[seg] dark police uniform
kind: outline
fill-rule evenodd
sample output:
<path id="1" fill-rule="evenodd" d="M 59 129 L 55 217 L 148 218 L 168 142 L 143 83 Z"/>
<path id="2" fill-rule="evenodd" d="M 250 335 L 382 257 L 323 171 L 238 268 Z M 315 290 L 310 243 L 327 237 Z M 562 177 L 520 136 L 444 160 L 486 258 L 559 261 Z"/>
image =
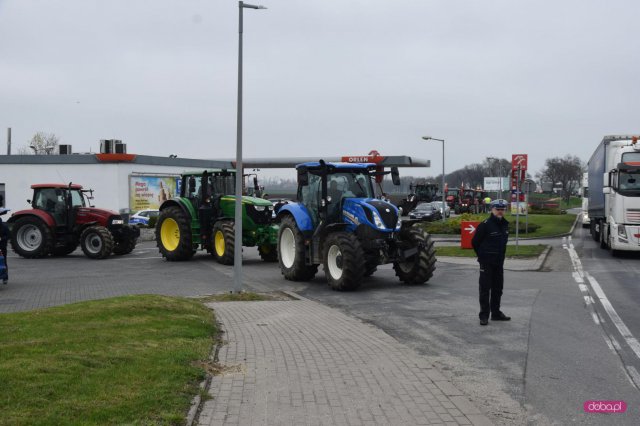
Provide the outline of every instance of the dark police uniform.
<path id="1" fill-rule="evenodd" d="M 508 221 L 503 218 L 499 218 L 492 214 L 489 218 L 479 224 L 472 241 L 473 248 L 477 255 L 480 266 L 479 292 L 480 308 L 480 319 L 488 319 L 491 312 L 492 319 L 504 319 L 509 318 L 500 312 L 500 304 L 503 288 L 503 268 L 508 238 Z"/>
<path id="2" fill-rule="evenodd" d="M 9 230 L 7 225 L 3 222 L 0 217 L 0 252 L 4 257 L 5 266 L 7 267 L 7 275 L 8 275 L 7 252 L 7 246 L 10 236 Z M 7 277 L 4 277 L 3 284 L 7 284 Z"/>

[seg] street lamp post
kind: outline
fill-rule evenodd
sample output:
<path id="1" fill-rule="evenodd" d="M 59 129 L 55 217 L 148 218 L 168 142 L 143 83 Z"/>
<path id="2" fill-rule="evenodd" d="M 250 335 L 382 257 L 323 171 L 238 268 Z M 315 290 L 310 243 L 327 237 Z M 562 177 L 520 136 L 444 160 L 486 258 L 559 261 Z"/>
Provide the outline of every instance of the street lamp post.
<path id="1" fill-rule="evenodd" d="M 428 136 L 423 136 L 422 139 L 425 140 L 431 140 L 438 141 L 442 142 L 442 182 L 441 191 L 442 221 L 445 222 L 445 139 L 439 139 Z"/>
<path id="2" fill-rule="evenodd" d="M 502 199 L 503 191 L 503 180 L 504 170 L 501 162 L 499 158 L 493 157 L 487 157 L 488 160 L 492 160 L 498 162 L 499 169 L 498 173 L 500 173 L 500 178 L 499 191 L 499 199 Z"/>
<path id="3" fill-rule="evenodd" d="M 267 9 L 263 6 L 247 4 L 239 0 L 239 43 L 238 66 L 238 88 L 237 111 L 237 135 L 236 158 L 236 177 L 235 200 L 235 234 L 234 238 L 235 242 L 234 253 L 234 292 L 238 293 L 242 291 L 242 199 L 243 177 L 242 146 L 242 110 L 243 44 L 243 11 L 245 8 L 254 9 Z"/>

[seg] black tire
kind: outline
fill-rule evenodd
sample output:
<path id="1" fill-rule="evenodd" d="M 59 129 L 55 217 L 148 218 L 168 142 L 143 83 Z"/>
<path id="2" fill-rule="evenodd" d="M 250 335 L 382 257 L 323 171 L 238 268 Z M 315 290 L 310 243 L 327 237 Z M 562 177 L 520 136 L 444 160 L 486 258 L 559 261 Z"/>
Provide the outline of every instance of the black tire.
<path id="1" fill-rule="evenodd" d="M 429 234 L 420 228 L 414 226 L 404 231 L 400 234 L 400 239 L 410 242 L 412 246 L 422 246 L 418 249 L 418 253 L 405 262 L 394 262 L 393 267 L 398 278 L 406 284 L 414 285 L 426 283 L 432 277 L 436 267 L 436 260 L 434 244 Z"/>
<path id="2" fill-rule="evenodd" d="M 136 246 L 137 242 L 137 237 L 131 236 L 120 240 L 116 240 L 113 249 L 113 255 L 124 255 L 128 254 L 132 252 Z"/>
<path id="3" fill-rule="evenodd" d="M 11 237 L 11 244 L 14 251 L 20 256 L 26 258 L 41 258 L 47 256 L 51 253 L 53 246 L 53 234 L 50 228 L 40 219 L 34 216 L 26 216 L 16 220 L 12 228 Z"/>
<path id="4" fill-rule="evenodd" d="M 258 249 L 259 254 L 262 260 L 266 262 L 277 262 L 278 258 L 277 245 L 265 244 L 266 245 L 259 246 Z"/>
<path id="5" fill-rule="evenodd" d="M 183 210 L 176 206 L 171 206 L 162 210 L 159 215 L 155 230 L 156 240 L 157 246 L 162 256 L 168 261 L 182 261 L 189 260 L 195 252 L 193 248 L 192 241 L 190 218 Z M 163 226 L 167 226 L 164 221 L 174 221 L 178 228 L 173 230 L 173 234 L 166 230 L 165 239 L 170 238 L 177 238 L 177 244 L 168 240 L 163 240 Z"/>
<path id="6" fill-rule="evenodd" d="M 100 226 L 92 226 L 85 229 L 82 233 L 80 239 L 80 243 L 82 250 L 86 256 L 92 259 L 104 259 L 110 256 L 114 247 L 114 243 L 112 235 L 107 228 Z"/>
<path id="7" fill-rule="evenodd" d="M 599 234 L 599 238 L 600 248 L 604 249 L 608 249 L 609 247 L 608 242 L 605 238 L 604 226 L 605 226 L 603 222 L 599 222 L 599 228 L 600 230 L 598 234 Z"/>
<path id="8" fill-rule="evenodd" d="M 364 275 L 366 262 L 363 249 L 360 242 L 354 234 L 345 232 L 337 232 L 329 234 L 324 243 L 323 264 L 325 273 L 328 283 L 332 289 L 339 291 L 351 291 L 357 289 L 360 285 Z"/>
<path id="9" fill-rule="evenodd" d="M 457 206 L 455 207 L 454 208 L 454 213 L 457 215 L 459 215 L 461 211 L 459 207 Z"/>
<path id="10" fill-rule="evenodd" d="M 78 246 L 78 242 L 73 242 L 75 243 L 70 243 L 64 246 L 58 247 L 54 247 L 52 251 L 52 255 L 62 257 L 70 254 L 76 250 Z"/>
<path id="11" fill-rule="evenodd" d="M 313 279 L 318 270 L 318 265 L 307 265 L 305 261 L 306 256 L 305 251 L 305 243 L 303 235 L 298 228 L 294 218 L 288 214 L 282 219 L 278 234 L 277 255 L 280 268 L 285 279 L 293 281 L 307 281 Z M 283 256 L 283 237 L 294 244 L 293 253 Z"/>
<path id="12" fill-rule="evenodd" d="M 234 265 L 235 241 L 235 230 L 234 223 L 229 220 L 225 221 L 219 221 L 215 223 L 212 233 L 212 255 L 217 262 L 224 265 Z M 218 241 L 220 241 L 221 246 L 218 246 Z"/>

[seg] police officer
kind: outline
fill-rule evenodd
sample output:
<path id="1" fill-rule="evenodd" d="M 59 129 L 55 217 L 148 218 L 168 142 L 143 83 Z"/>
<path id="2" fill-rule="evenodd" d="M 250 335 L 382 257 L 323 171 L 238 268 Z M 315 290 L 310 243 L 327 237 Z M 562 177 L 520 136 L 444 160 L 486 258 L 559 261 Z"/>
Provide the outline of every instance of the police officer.
<path id="1" fill-rule="evenodd" d="M 479 316 L 481 325 L 487 325 L 490 313 L 492 321 L 507 321 L 512 319 L 500 311 L 500 304 L 503 288 L 503 268 L 508 238 L 508 223 L 504 216 L 507 205 L 506 201 L 498 199 L 490 203 L 491 211 L 491 216 L 479 225 L 472 240 L 472 244 L 480 265 L 479 291 L 480 311 Z"/>
<path id="2" fill-rule="evenodd" d="M 5 267 L 7 268 L 6 274 L 2 279 L 2 283 L 6 285 L 8 281 L 8 267 L 6 257 L 7 259 L 7 246 L 10 236 L 9 229 L 7 225 L 3 222 L 0 216 L 0 253 L 4 258 Z M 3 215 L 9 211 L 6 209 L 0 208 L 0 215 Z"/>

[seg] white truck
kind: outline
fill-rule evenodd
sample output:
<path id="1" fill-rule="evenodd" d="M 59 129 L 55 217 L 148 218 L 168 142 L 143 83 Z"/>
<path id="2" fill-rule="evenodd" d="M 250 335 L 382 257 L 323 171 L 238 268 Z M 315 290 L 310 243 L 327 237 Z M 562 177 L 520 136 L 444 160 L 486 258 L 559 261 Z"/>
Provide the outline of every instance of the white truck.
<path id="1" fill-rule="evenodd" d="M 582 215 L 581 219 L 583 228 L 590 227 L 590 218 L 588 212 L 588 204 L 589 206 L 588 199 L 589 195 L 588 176 L 588 172 L 585 172 L 583 175 L 581 192 L 582 200 L 582 208 L 581 215 Z"/>
<path id="2" fill-rule="evenodd" d="M 592 237 L 605 249 L 609 249 L 614 255 L 619 251 L 640 251 L 640 146 L 637 136 L 627 135 L 615 135 L 604 137 L 589 161 L 588 166 L 588 186 L 589 190 L 588 205 L 588 213 L 590 220 L 590 229 Z"/>

